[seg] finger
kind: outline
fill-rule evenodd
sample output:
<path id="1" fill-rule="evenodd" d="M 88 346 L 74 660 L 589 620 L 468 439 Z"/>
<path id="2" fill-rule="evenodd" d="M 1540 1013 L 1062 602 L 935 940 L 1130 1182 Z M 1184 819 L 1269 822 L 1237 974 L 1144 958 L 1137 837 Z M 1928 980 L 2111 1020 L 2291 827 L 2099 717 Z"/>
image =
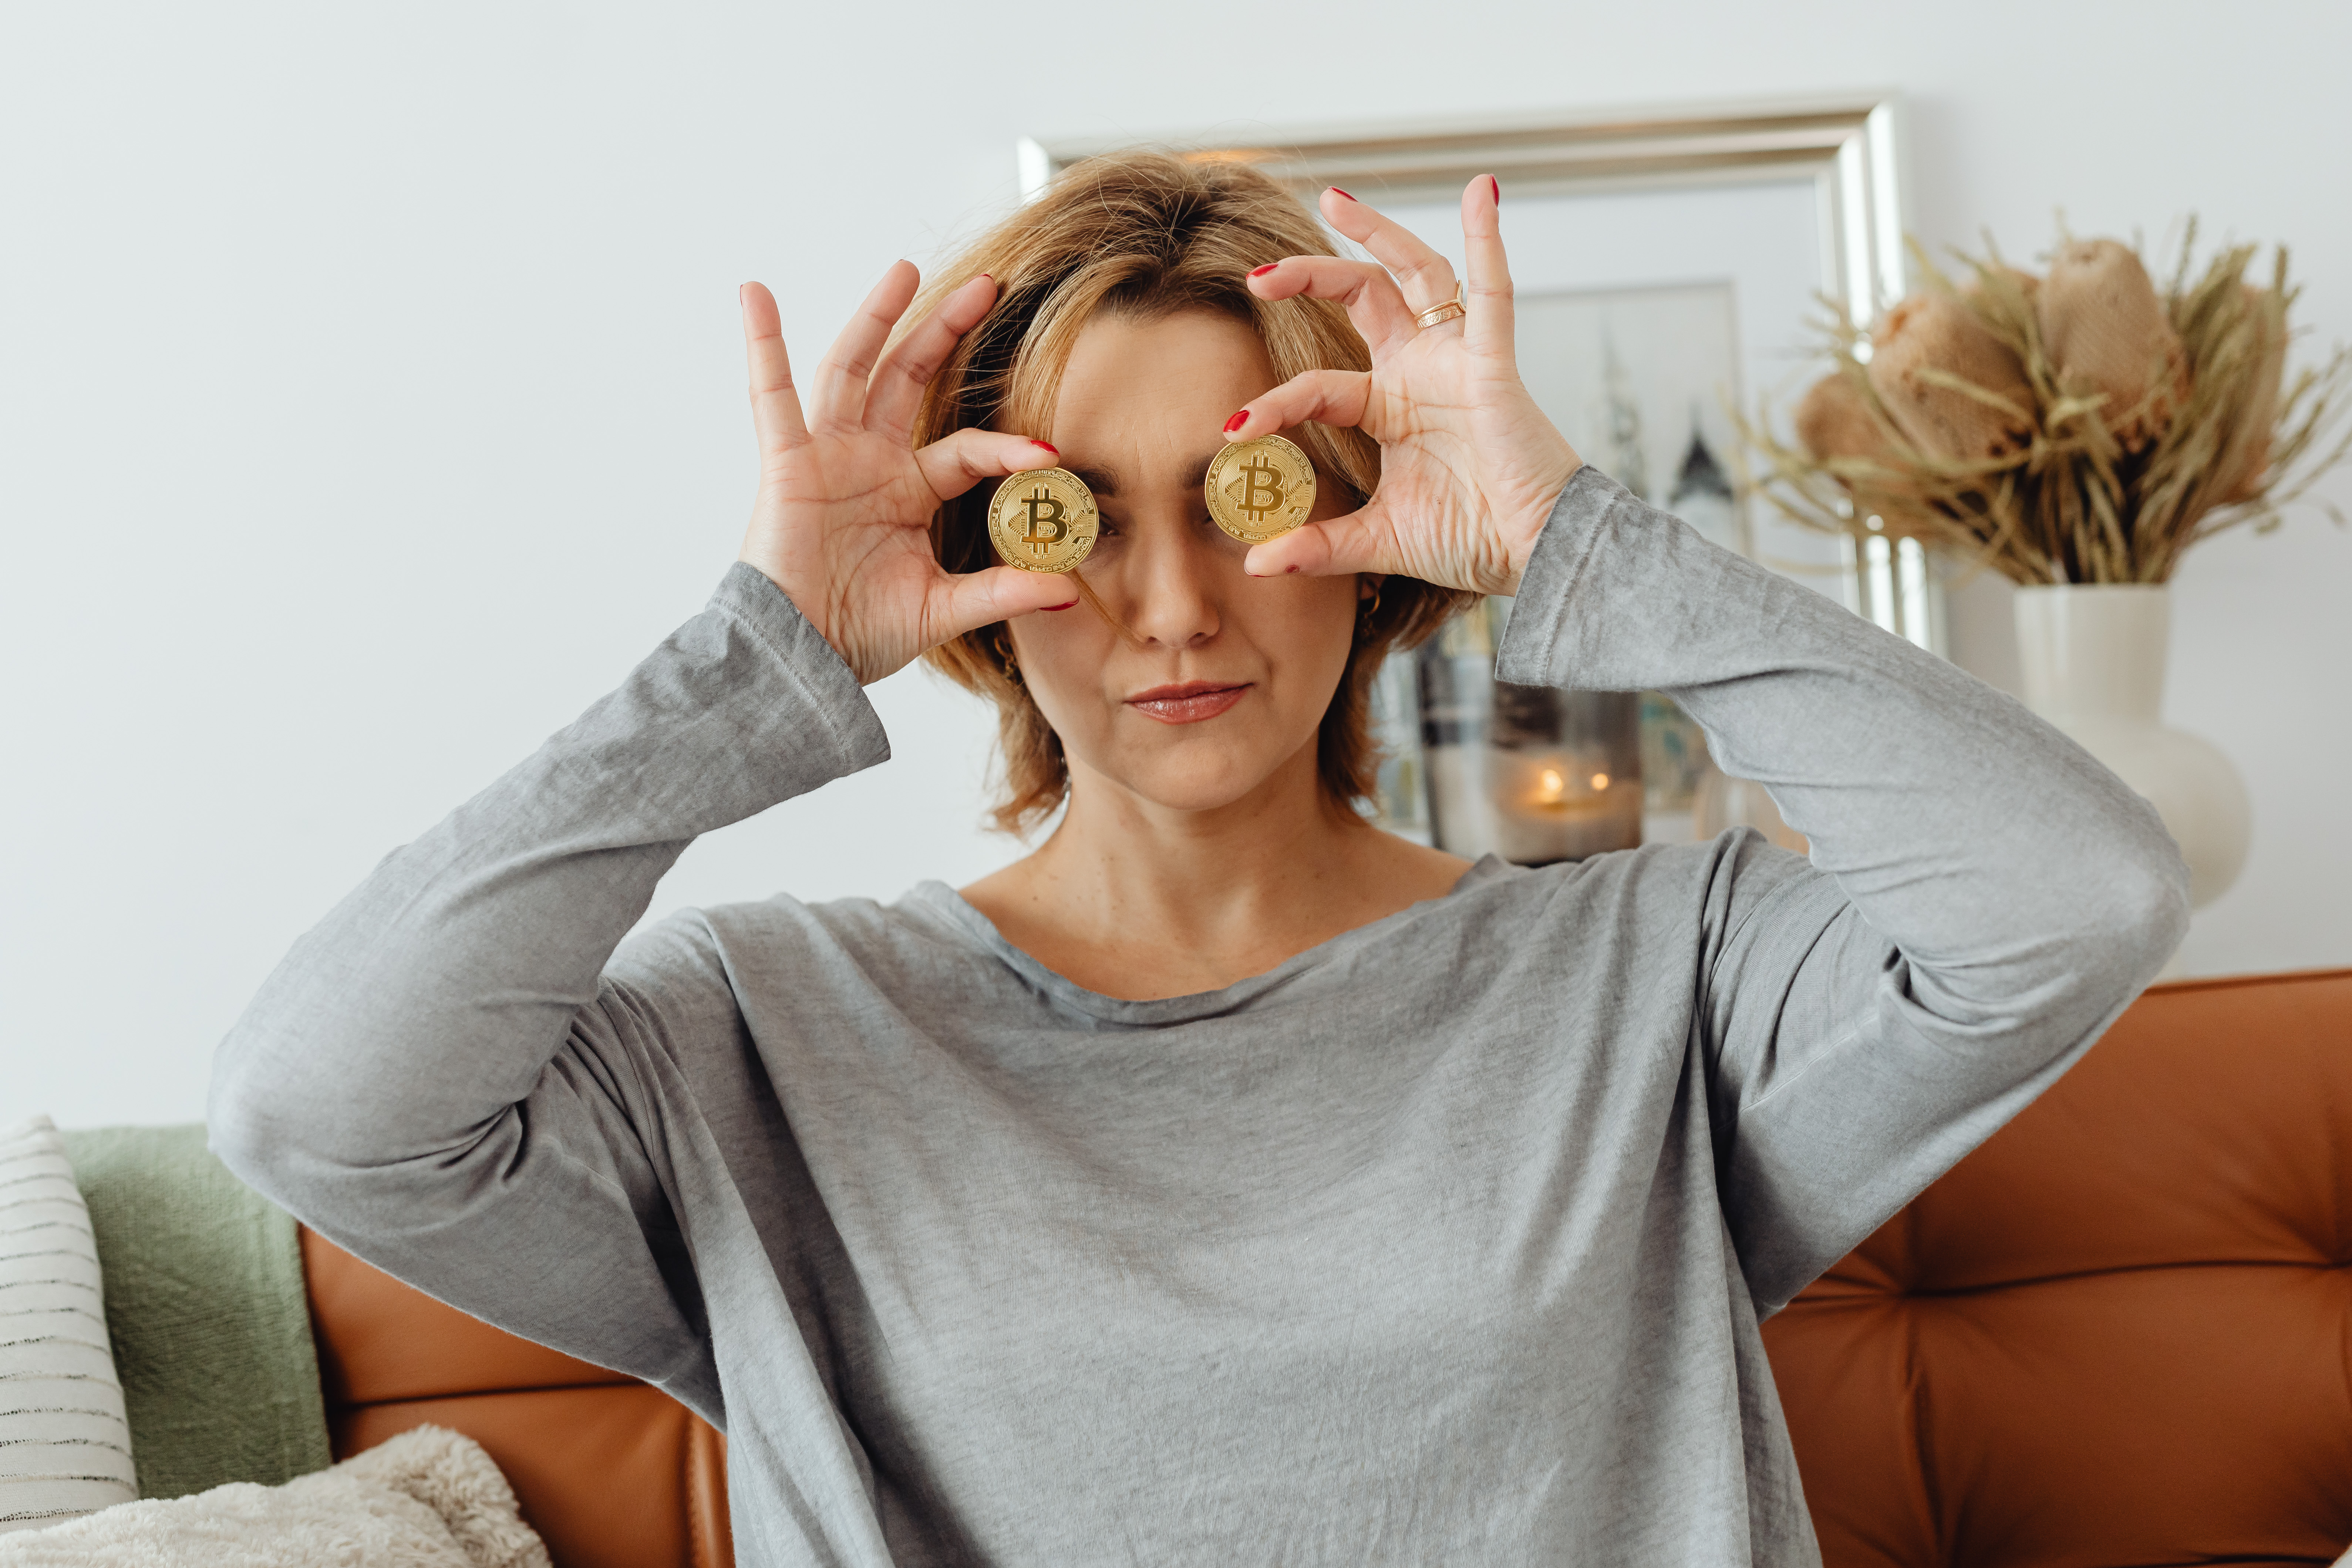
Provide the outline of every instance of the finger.
<path id="1" fill-rule="evenodd" d="M 1466 319 L 1464 323 L 1465 344 L 1474 353 L 1509 363 L 1514 362 L 1514 294 L 1505 250 L 1499 233 L 1499 184 L 1493 175 L 1483 175 L 1473 181 L 1464 193 L 1462 206 L 1467 279 Z"/>
<path id="2" fill-rule="evenodd" d="M 779 312 L 771 291 L 756 281 L 742 285 L 739 293 L 745 339 L 755 433 L 762 456 L 804 441 L 806 433 L 782 333 Z"/>
<path id="3" fill-rule="evenodd" d="M 1244 570 L 1247 575 L 1262 577 L 1293 574 L 1332 575 L 1361 572 L 1392 573 L 1399 568 L 1388 557 L 1385 546 L 1389 532 L 1375 503 L 1356 511 L 1304 525 L 1276 539 L 1252 547 L 1244 558 Z"/>
<path id="4" fill-rule="evenodd" d="M 903 259 L 893 264 L 858 308 L 819 366 L 814 385 L 814 426 L 830 429 L 856 429 L 862 424 L 868 383 L 893 327 L 914 298 L 920 278 L 913 264 Z"/>
<path id="5" fill-rule="evenodd" d="M 923 394 L 961 338 L 982 319 L 994 301 L 997 290 L 993 279 L 982 273 L 947 296 L 938 309 L 883 354 L 869 384 L 865 416 L 866 426 L 904 440 L 920 409 Z"/>
<path id="6" fill-rule="evenodd" d="M 1240 441 L 1275 433 L 1308 421 L 1340 426 L 1359 425 L 1368 410 L 1371 384 L 1370 373 L 1319 370 L 1305 372 L 1254 400 L 1226 424 L 1223 433 L 1227 441 Z"/>
<path id="7" fill-rule="evenodd" d="M 1394 275 L 1411 312 L 1418 313 L 1455 297 L 1456 279 L 1451 262 L 1406 228 L 1334 188 L 1327 188 L 1320 198 L 1321 212 L 1336 229 L 1365 248 Z"/>
<path id="8" fill-rule="evenodd" d="M 926 646 L 936 646 L 978 628 L 1040 611 L 1067 608 L 1080 601 L 1076 587 L 1064 574 L 1035 573 L 1002 565 L 966 574 L 940 574 L 930 587 L 923 608 L 923 637 Z"/>
<path id="9" fill-rule="evenodd" d="M 1345 305 L 1352 323 L 1377 353 L 1411 337 L 1416 329 L 1412 315 L 1389 270 L 1376 264 L 1331 257 L 1300 256 L 1285 258 L 1252 274 L 1247 284 L 1256 296 L 1272 301 L 1299 296 L 1339 300 Z"/>
<path id="10" fill-rule="evenodd" d="M 943 501 L 961 494 L 984 479 L 996 478 L 1028 469 L 1059 466 L 1059 451 L 1045 442 L 975 428 L 964 428 L 932 443 L 915 453 L 918 467 L 936 496 Z"/>

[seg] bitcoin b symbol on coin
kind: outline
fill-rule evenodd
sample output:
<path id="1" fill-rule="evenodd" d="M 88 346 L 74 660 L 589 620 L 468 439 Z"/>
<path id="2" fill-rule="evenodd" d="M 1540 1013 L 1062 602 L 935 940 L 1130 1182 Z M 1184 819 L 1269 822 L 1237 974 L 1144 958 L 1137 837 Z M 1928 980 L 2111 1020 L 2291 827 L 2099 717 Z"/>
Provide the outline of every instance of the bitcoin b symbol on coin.
<path id="1" fill-rule="evenodd" d="M 1313 463 L 1298 447 L 1278 436 L 1268 436 L 1249 442 L 1230 444 L 1212 460 L 1204 478 L 1204 500 L 1213 520 L 1227 535 L 1253 545 L 1276 537 L 1305 523 L 1316 502 L 1317 484 Z"/>
<path id="2" fill-rule="evenodd" d="M 1006 477 L 990 500 L 987 519 L 990 541 L 999 560 L 1016 569 L 1049 573 L 1069 572 L 1087 557 L 1097 537 L 1100 519 L 1091 492 L 1078 476 L 1058 468 L 1024 470 Z"/>
<path id="3" fill-rule="evenodd" d="M 1252 521 L 1262 521 L 1266 515 L 1282 508 L 1286 500 L 1282 473 L 1259 455 L 1240 468 L 1236 478 L 1227 488 L 1226 493 Z"/>
<path id="4" fill-rule="evenodd" d="M 1040 486 L 1023 500 L 1028 525 L 1021 540 L 1041 557 L 1066 536 L 1066 508 L 1062 501 Z"/>

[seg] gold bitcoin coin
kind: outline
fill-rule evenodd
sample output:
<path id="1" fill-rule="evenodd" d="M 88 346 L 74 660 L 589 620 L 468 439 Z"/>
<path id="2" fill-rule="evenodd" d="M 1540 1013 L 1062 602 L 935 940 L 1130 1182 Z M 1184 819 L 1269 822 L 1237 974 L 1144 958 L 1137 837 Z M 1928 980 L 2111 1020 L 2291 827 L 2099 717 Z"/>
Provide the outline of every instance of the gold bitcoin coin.
<path id="1" fill-rule="evenodd" d="M 1058 574 L 1074 570 L 1087 557 L 1099 534 L 1099 514 L 1089 488 L 1075 475 L 1059 468 L 1017 472 L 1003 481 L 993 495 L 989 509 L 989 531 L 996 552 L 1006 563 L 1024 570 Z"/>
<path id="2" fill-rule="evenodd" d="M 1263 542 L 1296 529 L 1307 519 L 1316 500 L 1317 483 L 1313 465 L 1302 448 L 1278 435 L 1226 445 L 1209 466 L 1204 483 L 1206 503 L 1214 521 L 1229 535 L 1246 543 Z"/>

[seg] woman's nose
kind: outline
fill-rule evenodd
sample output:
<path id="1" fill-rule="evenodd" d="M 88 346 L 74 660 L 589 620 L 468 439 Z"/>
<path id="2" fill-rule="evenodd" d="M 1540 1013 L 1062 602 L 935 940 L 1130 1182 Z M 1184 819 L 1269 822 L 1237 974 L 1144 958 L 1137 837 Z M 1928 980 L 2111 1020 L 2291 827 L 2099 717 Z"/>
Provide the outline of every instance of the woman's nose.
<path id="1" fill-rule="evenodd" d="M 1170 648 L 1192 647 L 1214 637 L 1221 625 L 1213 577 L 1216 564 L 1185 529 L 1150 530 L 1141 548 L 1134 552 L 1130 618 L 1135 634 L 1148 642 Z"/>

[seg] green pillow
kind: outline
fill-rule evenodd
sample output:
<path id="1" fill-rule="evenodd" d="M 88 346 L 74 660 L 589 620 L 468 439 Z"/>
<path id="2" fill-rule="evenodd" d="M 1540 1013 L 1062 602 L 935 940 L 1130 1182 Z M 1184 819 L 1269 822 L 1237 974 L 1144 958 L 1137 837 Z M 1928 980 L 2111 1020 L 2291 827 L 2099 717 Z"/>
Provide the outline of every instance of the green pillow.
<path id="1" fill-rule="evenodd" d="M 203 1125 L 65 1131 L 64 1142 L 94 1229 L 102 1274 L 107 1326 L 124 1396 L 141 1496 L 151 1500 L 185 1496 L 232 1481 L 275 1485 L 330 1466 L 331 1457 L 295 1220 L 240 1182 L 207 1151 Z"/>

